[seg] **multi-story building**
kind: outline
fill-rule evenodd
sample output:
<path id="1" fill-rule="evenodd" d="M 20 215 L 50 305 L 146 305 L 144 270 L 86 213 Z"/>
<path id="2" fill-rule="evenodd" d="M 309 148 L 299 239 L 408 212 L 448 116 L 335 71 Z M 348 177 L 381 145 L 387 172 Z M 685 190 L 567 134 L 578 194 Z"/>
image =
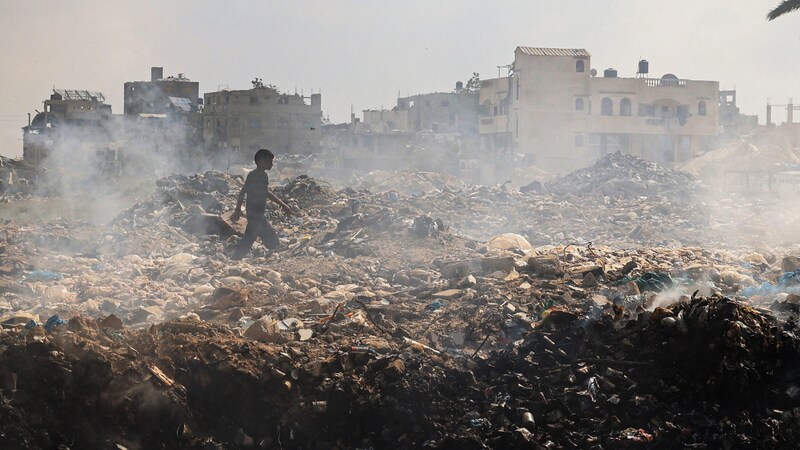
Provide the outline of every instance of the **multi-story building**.
<path id="1" fill-rule="evenodd" d="M 44 101 L 44 110 L 36 114 L 30 124 L 23 128 L 23 157 L 26 162 L 39 165 L 58 147 L 77 154 L 80 148 L 96 149 L 108 146 L 110 142 L 108 127 L 112 117 L 111 106 L 106 104 L 104 94 L 95 91 L 54 89 L 49 99 Z"/>
<path id="2" fill-rule="evenodd" d="M 192 110 L 197 111 L 200 103 L 199 94 L 199 83 L 191 81 L 182 74 L 175 77 L 171 76 L 164 79 L 162 67 L 151 67 L 151 81 L 143 81 L 125 82 L 124 87 L 124 114 L 128 116 L 135 116 L 141 114 L 164 114 L 175 108 L 175 104 L 178 103 L 189 106 Z M 178 99 L 187 99 L 184 101 Z"/>
<path id="3" fill-rule="evenodd" d="M 365 131 L 380 132 L 389 132 L 396 131 L 416 133 L 427 132 L 438 134 L 459 134 L 463 136 L 475 136 L 479 133 L 477 128 L 478 116 L 478 95 L 474 93 L 463 92 L 437 93 L 421 94 L 397 99 L 397 104 L 392 110 L 363 110 L 363 123 L 359 128 Z"/>
<path id="4" fill-rule="evenodd" d="M 658 78 L 648 78 L 648 61 L 641 61 L 636 78 L 620 78 L 614 69 L 606 69 L 600 78 L 592 67 L 590 54 L 585 49 L 518 47 L 508 79 L 490 80 L 490 86 L 495 86 L 494 93 L 481 96 L 483 119 L 487 119 L 480 132 L 485 136 L 498 136 L 496 122 L 507 121 L 512 145 L 516 152 L 529 154 L 537 165 L 552 171 L 564 171 L 587 165 L 603 154 L 616 151 L 634 154 L 660 163 L 678 163 L 711 146 L 719 131 L 719 83 L 715 81 L 700 81 L 681 79 L 671 73 Z M 503 85 L 508 87 L 504 98 L 501 90 Z M 507 114 L 500 113 L 507 103 Z"/>
<path id="5" fill-rule="evenodd" d="M 485 148 L 495 152 L 499 150 L 507 150 L 511 143 L 511 131 L 508 119 L 508 110 L 510 103 L 510 78 L 495 78 L 481 81 L 479 94 L 480 112 L 479 132 Z"/>
<path id="6" fill-rule="evenodd" d="M 321 138 L 321 94 L 314 94 L 307 96 L 282 94 L 272 87 L 258 87 L 248 90 L 226 90 L 204 94 L 203 127 L 205 144 L 210 151 L 215 152 L 226 151 L 236 159 L 243 161 L 251 160 L 254 151 L 263 147 L 285 153 L 310 153 L 318 150 Z"/>

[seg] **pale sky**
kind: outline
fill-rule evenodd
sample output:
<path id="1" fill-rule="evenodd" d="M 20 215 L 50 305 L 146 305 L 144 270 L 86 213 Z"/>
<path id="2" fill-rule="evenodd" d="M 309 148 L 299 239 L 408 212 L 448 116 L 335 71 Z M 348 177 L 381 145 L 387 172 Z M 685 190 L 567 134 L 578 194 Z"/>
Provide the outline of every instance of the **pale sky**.
<path id="1" fill-rule="evenodd" d="M 149 79 L 151 66 L 163 66 L 165 76 L 183 73 L 200 84 L 201 94 L 225 85 L 233 89 L 246 89 L 256 76 L 284 91 L 309 93 L 321 89 L 323 113 L 337 123 L 349 120 L 351 104 L 360 118 L 362 109 L 394 106 L 397 95 L 453 90 L 456 80 L 466 81 L 473 71 L 485 78 L 497 77 L 497 66 L 511 63 L 516 46 L 586 48 L 592 55 L 592 66 L 600 71 L 613 66 L 624 77 L 634 77 L 639 58 L 649 59 L 651 77 L 670 72 L 682 78 L 719 81 L 721 89 L 738 89 L 738 103 L 744 113 L 758 114 L 763 123 L 767 98 L 783 105 L 792 96 L 800 103 L 800 11 L 769 22 L 764 17 L 780 0 L 660 0 L 380 1 L 192 1 L 117 0 L 77 1 L 1 0 L 0 9 L 0 155 L 22 155 L 21 127 L 27 124 L 27 113 L 40 108 L 53 87 L 103 91 L 115 114 L 123 111 L 123 82 Z M 785 118 L 784 110 L 775 110 L 773 120 Z"/>

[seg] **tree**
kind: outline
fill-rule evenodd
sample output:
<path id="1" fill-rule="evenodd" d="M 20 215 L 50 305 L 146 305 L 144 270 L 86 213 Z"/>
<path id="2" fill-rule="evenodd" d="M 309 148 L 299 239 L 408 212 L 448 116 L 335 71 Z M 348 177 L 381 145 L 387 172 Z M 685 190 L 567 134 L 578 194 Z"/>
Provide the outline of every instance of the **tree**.
<path id="1" fill-rule="evenodd" d="M 456 89 L 456 93 L 473 94 L 478 94 L 480 87 L 480 78 L 478 72 L 473 72 L 471 77 L 464 86 L 460 89 Z"/>
<path id="2" fill-rule="evenodd" d="M 767 17 L 770 21 L 790 12 L 800 9 L 800 0 L 783 0 L 780 4 L 768 13 Z"/>
<path id="3" fill-rule="evenodd" d="M 252 89 L 264 89 L 277 90 L 275 85 L 270 84 L 266 85 L 264 84 L 262 79 L 260 78 L 253 78 L 255 79 L 251 81 L 252 87 Z"/>

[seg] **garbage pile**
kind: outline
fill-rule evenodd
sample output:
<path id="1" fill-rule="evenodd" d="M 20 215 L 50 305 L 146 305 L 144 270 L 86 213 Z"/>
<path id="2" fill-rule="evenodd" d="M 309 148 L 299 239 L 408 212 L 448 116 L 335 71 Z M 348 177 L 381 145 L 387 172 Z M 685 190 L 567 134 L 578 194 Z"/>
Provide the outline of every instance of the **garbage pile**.
<path id="1" fill-rule="evenodd" d="M 298 218 L 269 210 L 282 245 L 274 252 L 256 246 L 244 261 L 231 261 L 226 255 L 244 224 L 228 221 L 244 178 L 218 171 L 190 176 L 174 175 L 158 181 L 156 192 L 103 227 L 69 220 L 30 224 L 2 223 L 0 231 L 0 443 L 5 448 L 582 448 L 791 448 L 798 437 L 800 381 L 796 323 L 800 312 L 800 257 L 796 249 L 751 249 L 654 245 L 653 229 L 670 240 L 710 237 L 701 220 L 686 217 L 697 210 L 671 203 L 668 197 L 606 199 L 591 195 L 524 193 L 502 186 L 463 186 L 409 195 L 401 191 L 336 190 L 318 178 L 299 176 L 271 185 L 277 195 L 304 214 Z M 639 235 L 631 238 L 629 225 L 642 225 Z M 625 238 L 638 245 L 616 245 Z"/>
<path id="2" fill-rule="evenodd" d="M 665 196 L 674 202 L 683 203 L 694 199 L 699 190 L 703 188 L 702 183 L 688 173 L 664 168 L 656 164 L 637 157 L 616 152 L 607 154 L 590 167 L 576 171 L 547 183 L 548 192 L 564 195 L 568 194 L 577 195 L 608 196 L 616 198 L 635 199 L 640 197 Z"/>
<path id="3" fill-rule="evenodd" d="M 364 189 L 376 192 L 395 191 L 410 195 L 434 191 L 463 189 L 467 187 L 466 183 L 451 175 L 439 172 L 428 172 L 405 170 L 392 172 L 380 170 L 376 170 L 353 180 L 352 187 L 359 189 Z"/>
<path id="4" fill-rule="evenodd" d="M 383 329 L 376 320 L 355 328 L 335 312 L 327 323 L 312 329 L 319 337 L 286 344 L 270 342 L 254 333 L 239 336 L 227 327 L 190 319 L 171 321 L 138 330 L 123 329 L 113 315 L 99 320 L 76 317 L 47 331 L 40 325 L 1 337 L 2 402 L 0 406 L 0 438 L 6 446 L 22 448 L 68 446 L 76 447 L 291 448 L 377 447 L 408 448 L 679 448 L 792 448 L 798 437 L 799 351 L 796 329 L 726 297 L 697 297 L 656 311 L 626 312 L 614 307 L 579 311 L 553 310 L 521 339 L 497 351 L 480 355 L 449 351 L 446 345 L 427 344 Z"/>

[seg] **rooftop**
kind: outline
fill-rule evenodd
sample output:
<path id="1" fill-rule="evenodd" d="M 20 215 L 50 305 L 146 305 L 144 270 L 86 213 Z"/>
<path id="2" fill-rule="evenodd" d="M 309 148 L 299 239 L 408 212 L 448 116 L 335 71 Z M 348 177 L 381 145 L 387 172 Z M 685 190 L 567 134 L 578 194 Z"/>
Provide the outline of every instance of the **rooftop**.
<path id="1" fill-rule="evenodd" d="M 80 90 L 58 89 L 53 89 L 53 92 L 61 96 L 63 100 L 79 100 L 92 101 L 105 102 L 105 97 L 101 92 L 95 91 Z"/>
<path id="2" fill-rule="evenodd" d="M 529 47 L 519 46 L 517 48 L 527 55 L 536 56 L 559 56 L 582 57 L 591 57 L 590 53 L 584 49 L 574 49 L 552 48 Z"/>

